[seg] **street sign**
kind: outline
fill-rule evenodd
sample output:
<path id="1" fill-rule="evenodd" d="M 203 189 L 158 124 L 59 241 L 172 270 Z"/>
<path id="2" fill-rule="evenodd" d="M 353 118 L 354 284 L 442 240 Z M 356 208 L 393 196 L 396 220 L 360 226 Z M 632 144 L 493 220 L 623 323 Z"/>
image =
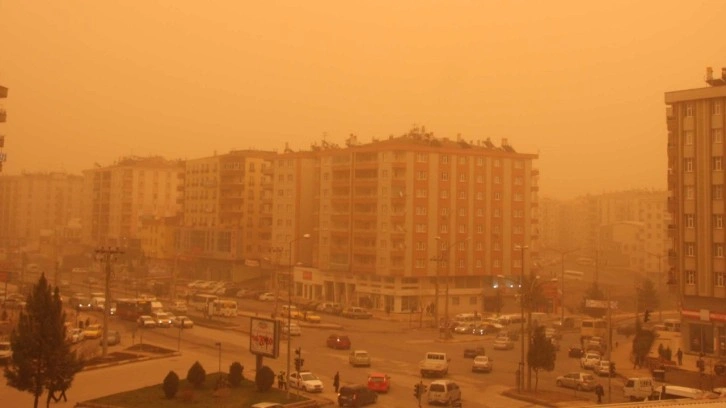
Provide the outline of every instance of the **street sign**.
<path id="1" fill-rule="evenodd" d="M 586 299 L 585 303 L 585 307 L 592 308 L 608 309 L 608 301 L 604 300 Z M 617 301 L 610 301 L 610 309 L 618 309 L 618 306 Z"/>

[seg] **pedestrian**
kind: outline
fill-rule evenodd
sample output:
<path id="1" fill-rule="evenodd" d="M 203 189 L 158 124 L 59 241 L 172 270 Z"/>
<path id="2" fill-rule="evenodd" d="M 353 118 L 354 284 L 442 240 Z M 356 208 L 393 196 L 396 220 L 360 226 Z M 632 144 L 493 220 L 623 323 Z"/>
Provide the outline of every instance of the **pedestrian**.
<path id="1" fill-rule="evenodd" d="M 601 384 L 598 383 L 595 388 L 595 394 L 596 394 L 598 399 L 597 401 L 599 404 L 602 403 L 602 397 L 604 394 L 604 389 Z"/>
<path id="2" fill-rule="evenodd" d="M 286 384 L 284 379 L 285 373 L 284 371 L 280 371 L 278 375 L 278 388 L 281 389 L 281 390 L 286 388 Z"/>
<path id="3" fill-rule="evenodd" d="M 676 354 L 679 367 L 680 366 L 682 366 L 682 363 L 683 353 L 680 347 L 679 347 Z"/>
<path id="4" fill-rule="evenodd" d="M 338 393 L 339 387 L 339 380 L 340 382 L 339 372 L 336 372 L 336 373 L 333 380 L 333 386 L 335 390 L 336 393 Z"/>

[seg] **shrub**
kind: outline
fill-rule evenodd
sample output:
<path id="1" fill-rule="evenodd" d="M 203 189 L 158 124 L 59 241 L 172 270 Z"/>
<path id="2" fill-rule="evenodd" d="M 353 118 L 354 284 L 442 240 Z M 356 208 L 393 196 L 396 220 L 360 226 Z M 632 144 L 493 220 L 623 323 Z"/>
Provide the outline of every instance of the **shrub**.
<path id="1" fill-rule="evenodd" d="M 206 372 L 200 363 L 197 360 L 190 368 L 187 374 L 187 381 L 195 387 L 200 388 L 202 387 L 205 381 L 206 377 Z"/>
<path id="2" fill-rule="evenodd" d="M 269 391 L 273 384 L 275 379 L 275 375 L 272 369 L 267 366 L 262 366 L 260 370 L 257 371 L 255 379 L 255 383 L 257 387 L 258 391 L 263 392 Z"/>
<path id="3" fill-rule="evenodd" d="M 230 365 L 229 372 L 228 381 L 231 386 L 235 387 L 239 386 L 244 378 L 243 372 L 244 368 L 239 362 L 235 362 Z"/>
<path id="4" fill-rule="evenodd" d="M 168 400 L 174 398 L 178 391 L 179 387 L 179 377 L 174 371 L 170 371 L 165 378 L 163 382 L 163 390 L 165 395 Z"/>

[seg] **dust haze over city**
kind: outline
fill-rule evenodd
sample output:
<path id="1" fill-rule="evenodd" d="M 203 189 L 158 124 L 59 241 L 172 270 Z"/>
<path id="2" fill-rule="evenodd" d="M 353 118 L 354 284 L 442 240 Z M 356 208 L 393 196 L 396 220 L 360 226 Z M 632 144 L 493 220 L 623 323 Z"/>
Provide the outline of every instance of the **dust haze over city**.
<path id="1" fill-rule="evenodd" d="M 35 395 L 17 390 L 16 368 L 27 363 L 18 319 L 31 291 L 45 284 L 59 287 L 66 313 L 64 337 L 86 368 L 59 381 L 40 380 L 47 398 L 122 406 L 153 384 L 152 399 L 162 396 L 159 385 L 171 369 L 182 379 L 178 399 L 196 399 L 203 404 L 293 402 L 301 395 L 319 406 L 353 397 L 394 408 L 435 402 L 478 408 L 608 402 L 718 391 L 726 385 L 726 289 L 723 132 L 726 101 L 723 1 L 425 1 L 307 2 L 193 1 L 68 2 L 0 1 L 0 362 L 11 368 L 0 388 L 0 400 L 28 407 Z M 284 378 L 269 391 L 251 397 L 230 384 L 237 361 L 253 384 L 263 365 Z M 196 360 L 208 373 L 206 392 L 184 376 Z M 251 343 L 253 338 L 277 346 L 269 351 Z M 320 381 L 296 377 L 310 370 Z"/>

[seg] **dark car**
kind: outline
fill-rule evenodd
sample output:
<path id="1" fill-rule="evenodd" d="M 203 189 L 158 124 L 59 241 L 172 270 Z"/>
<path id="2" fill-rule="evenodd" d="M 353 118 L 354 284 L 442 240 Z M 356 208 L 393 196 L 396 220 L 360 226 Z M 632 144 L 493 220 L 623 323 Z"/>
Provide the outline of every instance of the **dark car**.
<path id="1" fill-rule="evenodd" d="M 471 333 L 475 335 L 481 335 L 494 334 L 499 332 L 500 330 L 498 327 L 490 324 L 482 324 L 477 326 L 472 329 Z"/>
<path id="2" fill-rule="evenodd" d="M 326 343 L 328 347 L 336 349 L 350 349 L 351 345 L 351 341 L 347 335 L 343 335 L 331 334 L 328 338 Z"/>
<path id="3" fill-rule="evenodd" d="M 584 355 L 584 351 L 582 347 L 578 345 L 573 345 L 569 347 L 568 352 L 568 357 L 575 358 L 580 358 Z"/>
<path id="4" fill-rule="evenodd" d="M 485 348 L 483 347 L 476 347 L 472 348 L 466 348 L 464 351 L 464 358 L 474 358 L 477 356 L 482 355 L 486 355 Z"/>
<path id="5" fill-rule="evenodd" d="M 356 407 L 364 405 L 376 403 L 378 397 L 377 393 L 369 389 L 364 385 L 344 385 L 339 389 L 338 398 L 338 402 L 339 406 L 354 406 Z"/>
<path id="6" fill-rule="evenodd" d="M 714 373 L 717 375 L 726 375 L 726 360 L 721 360 L 714 364 Z"/>
<path id="7" fill-rule="evenodd" d="M 629 336 L 634 335 L 636 331 L 636 327 L 635 323 L 626 323 L 617 326 L 616 331 L 617 333 L 622 335 Z"/>

